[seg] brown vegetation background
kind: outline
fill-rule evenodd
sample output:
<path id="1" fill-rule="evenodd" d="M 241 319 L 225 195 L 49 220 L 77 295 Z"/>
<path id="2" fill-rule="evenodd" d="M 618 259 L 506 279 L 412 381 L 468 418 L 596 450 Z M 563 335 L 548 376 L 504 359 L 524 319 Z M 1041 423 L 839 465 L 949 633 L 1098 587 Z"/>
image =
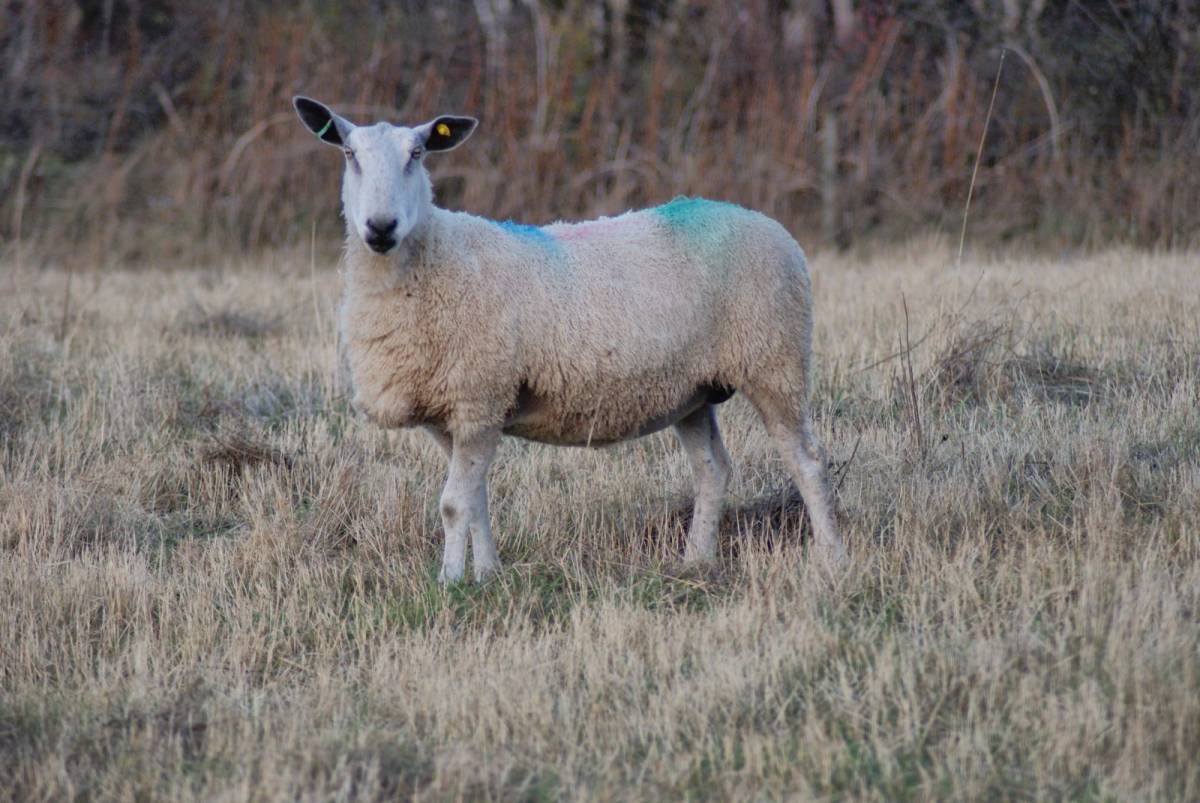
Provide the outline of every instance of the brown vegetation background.
<path id="1" fill-rule="evenodd" d="M 476 114 L 483 126 L 468 148 L 440 161 L 434 172 L 441 202 L 487 215 L 535 222 L 618 212 L 685 193 L 733 200 L 773 214 L 814 245 L 935 227 L 957 231 L 1002 54 L 1004 61 L 975 189 L 971 236 L 993 241 L 1021 238 L 1055 246 L 1118 241 L 1160 246 L 1191 245 L 1200 229 L 1200 11 L 1183 1 L 1063 2 L 1048 0 L 749 2 L 634 0 L 602 2 L 264 2 L 260 0 L 16 0 L 0 9 L 0 184 L 0 228 L 10 255 L 121 261 L 243 250 L 337 238 L 337 174 L 342 165 L 296 126 L 288 101 L 298 91 L 326 100 L 356 120 L 417 121 L 446 110 Z"/>

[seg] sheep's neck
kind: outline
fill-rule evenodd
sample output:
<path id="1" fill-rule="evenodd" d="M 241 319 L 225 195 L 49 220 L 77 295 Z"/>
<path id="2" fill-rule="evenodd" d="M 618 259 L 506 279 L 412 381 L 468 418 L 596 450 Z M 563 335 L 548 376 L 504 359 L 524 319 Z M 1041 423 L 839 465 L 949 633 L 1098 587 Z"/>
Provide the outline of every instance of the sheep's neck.
<path id="1" fill-rule="evenodd" d="M 435 209 L 392 253 L 380 258 L 353 237 L 347 247 L 340 325 L 355 389 L 355 407 L 385 426 L 393 427 L 442 422 L 448 413 L 438 405 L 435 377 L 443 375 L 442 356 L 447 353 L 447 341 L 460 327 L 445 316 L 447 299 L 458 298 L 444 289 L 454 281 L 437 257 L 440 227 L 439 212 Z"/>
<path id="2" fill-rule="evenodd" d="M 431 243 L 436 239 L 432 230 L 435 226 L 434 215 L 426 215 L 392 251 L 384 256 L 371 252 L 353 231 L 347 231 L 346 260 L 348 286 L 368 292 L 378 292 L 398 289 L 415 277 L 420 277 L 420 266 L 428 261 L 427 256 Z"/>
<path id="3" fill-rule="evenodd" d="M 456 286 L 455 278 L 447 274 L 455 269 L 438 257 L 447 215 L 452 214 L 433 207 L 392 252 L 384 256 L 373 253 L 352 233 L 348 239 L 345 264 L 342 310 L 348 336 L 373 338 L 395 326 L 417 337 L 442 317 L 430 312 L 430 306 L 444 305 L 449 295 L 445 288 Z"/>

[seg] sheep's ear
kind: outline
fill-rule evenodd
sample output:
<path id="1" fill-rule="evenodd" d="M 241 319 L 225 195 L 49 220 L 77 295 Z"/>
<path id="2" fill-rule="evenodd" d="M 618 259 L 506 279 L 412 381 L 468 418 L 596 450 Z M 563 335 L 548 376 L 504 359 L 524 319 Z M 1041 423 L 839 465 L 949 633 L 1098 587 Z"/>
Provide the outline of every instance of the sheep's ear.
<path id="1" fill-rule="evenodd" d="M 309 98 L 297 95 L 293 100 L 293 104 L 300 119 L 309 130 L 324 142 L 339 147 L 344 146 L 344 140 L 355 126 L 347 120 L 339 116 L 323 104 Z"/>
<path id="2" fill-rule="evenodd" d="M 417 132 L 423 137 L 426 150 L 431 151 L 449 151 L 459 146 L 471 135 L 478 125 L 478 121 L 472 117 L 453 116 L 445 115 L 416 128 Z"/>

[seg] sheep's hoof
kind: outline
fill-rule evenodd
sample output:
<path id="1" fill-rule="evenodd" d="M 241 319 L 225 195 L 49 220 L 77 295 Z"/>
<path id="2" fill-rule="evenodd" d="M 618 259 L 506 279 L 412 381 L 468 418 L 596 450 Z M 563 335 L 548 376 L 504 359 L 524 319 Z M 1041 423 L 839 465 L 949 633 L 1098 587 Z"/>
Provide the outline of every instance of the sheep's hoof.
<path id="1" fill-rule="evenodd" d="M 828 545 L 814 545 L 810 554 L 819 568 L 832 575 L 842 574 L 849 568 L 850 562 L 844 546 L 840 543 Z"/>
<path id="2" fill-rule="evenodd" d="M 686 566 L 705 567 L 709 567 L 716 564 L 716 549 L 714 544 L 711 549 L 698 548 L 694 548 L 689 544 L 685 551 L 682 562 Z"/>
<path id="3" fill-rule="evenodd" d="M 487 582 L 497 576 L 502 569 L 502 565 L 498 562 L 489 564 L 476 565 L 474 569 L 474 579 L 476 584 L 482 584 Z"/>
<path id="4" fill-rule="evenodd" d="M 683 560 L 671 562 L 665 565 L 661 571 L 664 576 L 674 579 L 698 581 L 704 583 L 723 581 L 723 573 L 715 558 L 689 558 L 685 556 Z"/>
<path id="5" fill-rule="evenodd" d="M 449 569 L 443 565 L 439 571 L 437 578 L 439 585 L 446 586 L 461 582 L 464 570 L 461 567 L 455 570 Z"/>

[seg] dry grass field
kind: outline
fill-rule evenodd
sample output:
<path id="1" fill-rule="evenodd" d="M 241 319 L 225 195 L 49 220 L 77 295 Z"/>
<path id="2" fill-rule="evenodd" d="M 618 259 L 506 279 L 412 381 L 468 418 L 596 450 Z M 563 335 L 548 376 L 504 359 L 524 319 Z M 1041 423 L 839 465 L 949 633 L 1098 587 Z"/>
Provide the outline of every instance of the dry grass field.
<path id="1" fill-rule="evenodd" d="M 955 260 L 943 242 L 929 238 L 877 255 L 814 260 L 817 311 L 815 397 L 818 429 L 829 451 L 852 567 L 830 579 L 806 564 L 802 520 L 761 426 L 738 397 L 720 409 L 737 472 L 719 569 L 689 574 L 677 566 L 690 473 L 669 432 L 602 451 L 555 449 L 507 440 L 492 474 L 492 514 L 506 572 L 484 587 L 436 585 L 442 454 L 419 433 L 386 434 L 353 416 L 335 372 L 336 272 L 295 254 L 188 270 L 78 272 L 65 305 L 65 273 L 1 267 L 0 285 L 0 796 L 23 800 L 636 799 L 936 799 L 1198 800 L 1200 789 L 1200 255 L 1114 251 L 1088 256 Z"/>

